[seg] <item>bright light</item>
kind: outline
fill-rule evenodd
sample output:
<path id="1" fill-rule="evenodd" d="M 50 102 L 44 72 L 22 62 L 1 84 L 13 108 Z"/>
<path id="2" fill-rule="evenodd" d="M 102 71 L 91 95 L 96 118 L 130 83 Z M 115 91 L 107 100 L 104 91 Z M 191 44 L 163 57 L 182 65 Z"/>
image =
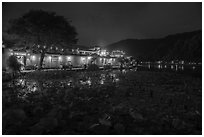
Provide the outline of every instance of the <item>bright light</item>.
<path id="1" fill-rule="evenodd" d="M 32 57 L 32 60 L 35 60 L 36 58 L 36 56 L 34 54 Z"/>
<path id="2" fill-rule="evenodd" d="M 33 92 L 37 91 L 37 87 L 35 85 L 33 88 Z"/>
<path id="3" fill-rule="evenodd" d="M 93 57 L 91 57 L 89 55 L 88 60 L 89 60 Z"/>
<path id="4" fill-rule="evenodd" d="M 46 46 L 43 46 L 43 48 L 46 48 Z"/>
<path id="5" fill-rule="evenodd" d="M 58 47 L 56 47 L 56 50 L 58 50 Z"/>
<path id="6" fill-rule="evenodd" d="M 115 78 L 115 82 L 118 82 L 119 80 L 119 78 Z"/>
<path id="7" fill-rule="evenodd" d="M 52 46 L 49 48 L 52 49 Z"/>
<path id="8" fill-rule="evenodd" d="M 59 55 L 59 61 L 63 60 L 62 59 L 61 55 L 60 57 Z"/>
<path id="9" fill-rule="evenodd" d="M 71 59 L 70 55 L 69 57 L 68 55 L 67 60 L 70 61 Z"/>
<path id="10" fill-rule="evenodd" d="M 84 61 L 86 59 L 83 57 L 81 57 L 81 60 Z"/>
<path id="11" fill-rule="evenodd" d="M 106 50 L 101 50 L 101 51 L 100 55 L 103 56 L 107 55 L 106 54 Z"/>
<path id="12" fill-rule="evenodd" d="M 87 80 L 87 84 L 90 85 L 91 85 L 91 81 L 90 78 Z"/>
<path id="13" fill-rule="evenodd" d="M 24 56 L 26 55 L 26 53 L 18 52 L 14 53 L 17 55 Z"/>
<path id="14" fill-rule="evenodd" d="M 52 57 L 50 55 L 49 57 L 50 61 Z"/>
<path id="15" fill-rule="evenodd" d="M 112 63 L 112 59 L 111 57 L 108 61 L 108 63 Z"/>

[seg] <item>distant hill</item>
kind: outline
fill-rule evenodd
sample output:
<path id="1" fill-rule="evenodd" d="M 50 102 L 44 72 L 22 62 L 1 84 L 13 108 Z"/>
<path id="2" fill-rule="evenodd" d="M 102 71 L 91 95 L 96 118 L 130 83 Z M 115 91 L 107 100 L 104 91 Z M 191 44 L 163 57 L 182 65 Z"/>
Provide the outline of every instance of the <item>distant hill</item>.
<path id="1" fill-rule="evenodd" d="M 157 60 L 168 60 L 177 59 L 189 61 L 201 61 L 202 59 L 202 32 L 203 31 L 199 30 L 198 31 L 188 32 L 171 35 L 167 36 L 163 38 L 155 39 L 130 39 L 122 40 L 120 41 L 106 46 L 107 49 L 111 51 L 114 50 L 123 50 L 125 51 L 127 55 L 133 56 L 138 59 L 143 60 L 152 60 L 150 61 Z"/>

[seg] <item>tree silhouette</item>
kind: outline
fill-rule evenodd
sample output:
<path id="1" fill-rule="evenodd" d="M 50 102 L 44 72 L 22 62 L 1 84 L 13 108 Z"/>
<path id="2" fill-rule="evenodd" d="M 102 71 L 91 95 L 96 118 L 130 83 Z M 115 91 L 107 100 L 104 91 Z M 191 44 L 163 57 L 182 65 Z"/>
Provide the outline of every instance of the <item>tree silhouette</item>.
<path id="1" fill-rule="evenodd" d="M 70 48 L 73 44 L 77 43 L 77 38 L 76 40 L 77 33 L 75 29 L 70 23 L 67 19 L 62 16 L 56 15 L 56 13 L 52 12 L 48 12 L 41 10 L 32 10 L 25 14 L 21 17 L 16 19 L 10 20 L 10 26 L 7 30 L 8 34 L 13 35 L 17 35 L 19 39 L 18 44 L 15 44 L 14 47 L 19 46 L 21 46 L 27 49 L 35 51 L 41 54 L 39 69 L 43 68 L 42 67 L 43 60 L 46 52 L 49 50 L 53 49 L 58 50 L 61 48 L 63 49 Z"/>
<path id="2" fill-rule="evenodd" d="M 8 66 L 12 71 L 13 75 L 13 79 L 14 79 L 16 74 L 19 72 L 20 72 L 21 66 L 21 65 L 17 60 L 16 56 L 13 55 L 9 57 L 7 61 L 8 65 Z"/>

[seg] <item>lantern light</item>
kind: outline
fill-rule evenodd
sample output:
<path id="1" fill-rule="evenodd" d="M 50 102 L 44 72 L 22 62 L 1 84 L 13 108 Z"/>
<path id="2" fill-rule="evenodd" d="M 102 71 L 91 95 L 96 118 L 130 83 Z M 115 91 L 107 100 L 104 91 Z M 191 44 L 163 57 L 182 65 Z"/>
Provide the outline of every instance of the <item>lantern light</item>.
<path id="1" fill-rule="evenodd" d="M 32 60 L 35 60 L 36 58 L 36 56 L 34 54 L 32 57 Z"/>
<path id="2" fill-rule="evenodd" d="M 71 59 L 70 55 L 69 57 L 68 55 L 67 60 L 70 61 Z"/>
<path id="3" fill-rule="evenodd" d="M 60 62 L 62 59 L 62 57 L 60 55 L 59 58 Z"/>

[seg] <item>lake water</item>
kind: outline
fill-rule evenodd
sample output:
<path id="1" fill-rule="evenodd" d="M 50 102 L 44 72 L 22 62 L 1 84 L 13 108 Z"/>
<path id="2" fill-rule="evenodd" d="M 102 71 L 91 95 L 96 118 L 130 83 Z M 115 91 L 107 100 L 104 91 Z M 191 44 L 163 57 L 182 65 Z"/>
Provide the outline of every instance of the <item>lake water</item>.
<path id="1" fill-rule="evenodd" d="M 91 72 L 75 72 L 75 74 L 70 77 L 66 77 L 63 79 L 57 80 L 53 79 L 47 80 L 37 80 L 25 78 L 21 78 L 16 80 L 17 84 L 27 91 L 33 92 L 38 90 L 42 88 L 57 87 L 66 88 L 85 87 L 87 88 L 97 86 L 102 86 L 108 84 L 117 84 L 124 77 L 127 72 L 148 71 L 164 72 L 179 73 L 186 75 L 191 75 L 197 77 L 202 77 L 201 72 L 202 74 L 202 72 L 201 66 L 194 67 L 196 66 L 184 66 L 168 65 L 170 66 L 164 65 L 143 65 L 136 68 L 127 70 L 119 70 Z"/>
<path id="2" fill-rule="evenodd" d="M 25 94 L 37 91 L 40 91 L 44 89 L 55 88 L 62 88 L 66 89 L 73 88 L 90 88 L 101 87 L 104 85 L 112 85 L 116 86 L 117 84 L 123 76 L 127 71 L 125 70 L 121 71 L 117 70 L 112 70 L 114 71 L 106 71 L 86 72 L 72 72 L 75 73 L 70 76 L 67 76 L 63 78 L 59 79 L 49 79 L 49 78 L 45 80 L 28 78 L 26 76 L 22 78 L 16 79 L 16 84 L 17 86 L 22 88 L 22 92 L 27 93 Z M 131 71 L 135 71 L 137 70 L 133 70 Z M 10 85 L 12 86 L 12 82 Z"/>
<path id="3" fill-rule="evenodd" d="M 102 87 L 105 85 L 112 85 L 117 86 L 118 83 L 124 81 L 124 77 L 126 76 L 126 73 L 138 72 L 143 71 L 166 72 L 173 73 L 178 73 L 184 75 L 189 75 L 195 77 L 202 78 L 202 67 L 200 66 L 188 66 L 168 65 L 141 65 L 136 68 L 132 69 L 124 70 L 106 70 L 91 72 L 82 71 L 80 72 L 73 72 L 74 74 L 70 76 L 66 76 L 61 79 L 49 79 L 49 78 L 45 80 L 28 78 L 27 77 L 23 77 L 16 80 L 16 85 L 22 88 L 22 92 L 27 93 L 38 91 L 44 89 L 56 87 L 63 88 L 89 88 Z M 12 83 L 10 83 L 10 86 L 12 86 Z"/>
<path id="4" fill-rule="evenodd" d="M 198 77 L 202 77 L 202 66 L 200 65 L 174 65 L 158 64 L 143 64 L 138 67 L 137 66 L 137 71 L 149 71 L 166 72 L 179 73 L 181 74 L 190 75 Z"/>

